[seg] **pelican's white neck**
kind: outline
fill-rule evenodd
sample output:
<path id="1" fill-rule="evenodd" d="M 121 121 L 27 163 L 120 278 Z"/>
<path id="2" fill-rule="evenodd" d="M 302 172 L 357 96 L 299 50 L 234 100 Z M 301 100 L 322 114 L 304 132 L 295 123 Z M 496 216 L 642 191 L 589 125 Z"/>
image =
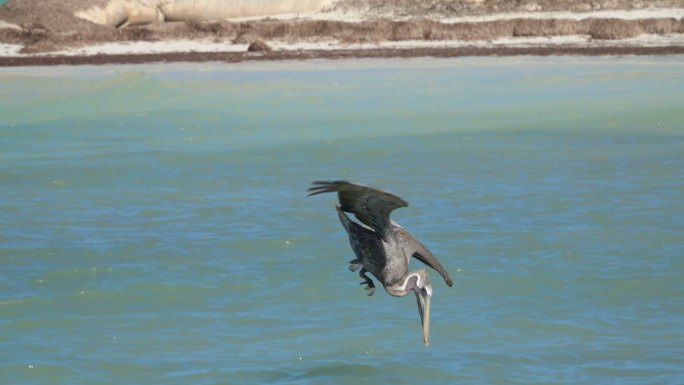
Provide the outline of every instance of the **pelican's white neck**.
<path id="1" fill-rule="evenodd" d="M 416 290 L 425 289 L 428 295 L 432 296 L 432 289 L 428 282 L 424 278 L 425 274 L 422 273 L 425 271 L 418 271 L 408 274 L 403 280 L 391 285 L 385 285 L 385 289 L 390 295 L 399 297 L 408 295 L 410 293 Z"/>

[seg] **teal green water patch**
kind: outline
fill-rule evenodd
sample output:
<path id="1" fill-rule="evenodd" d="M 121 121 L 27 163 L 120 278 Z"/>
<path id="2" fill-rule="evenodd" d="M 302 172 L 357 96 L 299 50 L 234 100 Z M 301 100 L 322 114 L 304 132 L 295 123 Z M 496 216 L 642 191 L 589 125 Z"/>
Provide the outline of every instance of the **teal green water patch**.
<path id="1" fill-rule="evenodd" d="M 682 321 L 684 230 L 684 130 L 684 68 L 679 57 L 647 58 L 534 58 L 273 63 L 259 65 L 187 64 L 156 66 L 21 68 L 0 70 L 0 317 L 3 346 L 0 375 L 13 383 L 43 383 L 48 379 L 71 383 L 223 383 L 266 382 L 279 384 L 427 382 L 439 383 L 587 383 L 677 383 L 682 377 Z M 393 218 L 418 236 L 437 256 L 455 280 L 450 289 L 433 273 L 431 347 L 423 347 L 414 299 L 392 297 L 380 290 L 369 298 L 346 267 L 353 254 L 334 210 L 335 196 L 305 197 L 312 179 L 350 179 L 387 189 L 410 201 L 410 206 L 393 212 Z"/>

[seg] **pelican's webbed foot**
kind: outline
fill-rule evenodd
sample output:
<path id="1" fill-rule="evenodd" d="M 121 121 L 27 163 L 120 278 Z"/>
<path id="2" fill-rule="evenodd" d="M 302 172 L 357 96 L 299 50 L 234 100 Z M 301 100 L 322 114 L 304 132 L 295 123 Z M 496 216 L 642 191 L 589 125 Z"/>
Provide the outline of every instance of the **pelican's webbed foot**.
<path id="1" fill-rule="evenodd" d="M 349 267 L 348 267 L 350 271 L 354 272 L 356 271 L 363 266 L 360 260 L 359 259 L 356 259 L 349 261 Z"/>
<path id="2" fill-rule="evenodd" d="M 359 273 L 359 276 L 364 279 L 364 282 L 361 282 L 360 285 L 367 285 L 364 289 L 368 291 L 368 296 L 372 296 L 375 292 L 375 286 L 371 278 L 366 275 L 367 270 L 363 267 Z"/>

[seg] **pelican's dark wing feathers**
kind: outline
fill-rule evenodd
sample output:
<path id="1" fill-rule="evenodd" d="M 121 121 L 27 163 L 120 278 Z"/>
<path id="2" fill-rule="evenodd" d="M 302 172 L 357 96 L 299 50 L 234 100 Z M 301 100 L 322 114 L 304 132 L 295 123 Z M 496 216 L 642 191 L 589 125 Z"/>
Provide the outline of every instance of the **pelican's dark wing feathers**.
<path id="1" fill-rule="evenodd" d="M 396 208 L 409 206 L 404 199 L 387 192 L 363 185 L 341 180 L 336 181 L 314 181 L 309 189 L 309 196 L 329 192 L 338 192 L 338 196 L 341 208 L 346 212 L 353 213 L 357 219 L 377 232 L 381 233 L 390 226 L 390 212 Z"/>
<path id="2" fill-rule="evenodd" d="M 411 257 L 415 258 L 436 271 L 442 276 L 448 286 L 452 287 L 453 281 L 446 270 L 439 261 L 421 242 L 405 229 L 398 225 L 395 229 L 396 234 L 402 244 L 408 246 L 408 249 L 412 251 Z"/>

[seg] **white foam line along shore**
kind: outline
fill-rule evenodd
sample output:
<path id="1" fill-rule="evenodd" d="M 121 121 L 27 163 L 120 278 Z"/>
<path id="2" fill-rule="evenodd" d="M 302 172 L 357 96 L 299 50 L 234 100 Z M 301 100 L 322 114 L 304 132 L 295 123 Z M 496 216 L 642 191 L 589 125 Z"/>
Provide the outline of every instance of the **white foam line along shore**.
<path id="1" fill-rule="evenodd" d="M 482 22 L 510 20 L 523 18 L 539 20 L 560 19 L 581 20 L 595 18 L 605 18 L 629 20 L 656 18 L 672 18 L 679 19 L 684 18 L 684 8 L 647 8 L 636 10 L 612 10 L 577 12 L 564 11 L 548 12 L 518 12 L 471 16 L 443 17 L 427 15 L 420 18 L 439 21 L 445 23 Z M 350 22 L 358 22 L 382 18 L 400 21 L 412 19 L 416 16 L 397 16 L 392 14 L 369 11 L 364 13 L 358 12 L 323 11 L 319 12 L 296 13 L 275 15 L 269 16 L 269 19 L 284 20 L 294 20 L 298 19 L 313 20 L 324 20 Z M 238 22 L 251 21 L 264 19 L 264 17 L 250 17 L 232 18 L 227 20 Z"/>
<path id="2" fill-rule="evenodd" d="M 450 48 L 473 47 L 482 48 L 515 47 L 567 46 L 582 47 L 611 47 L 634 46 L 652 47 L 667 46 L 684 46 L 684 34 L 673 34 L 671 35 L 643 35 L 633 38 L 618 40 L 592 40 L 588 36 L 580 35 L 540 37 L 517 37 L 503 38 L 486 41 L 459 41 L 455 40 L 439 41 L 423 41 L 417 40 L 356 44 L 341 44 L 335 41 L 319 42 L 306 42 L 292 43 L 275 41 L 271 42 L 272 48 L 279 51 L 353 49 L 376 49 L 380 48 L 399 49 L 430 48 Z M 107 55 L 128 54 L 152 54 L 182 52 L 245 52 L 247 46 L 243 44 L 236 44 L 186 40 L 177 40 L 173 41 L 147 42 L 132 42 L 110 43 L 47 53 L 33 54 L 33 56 L 86 56 L 101 54 Z M 20 53 L 21 45 L 0 44 L 0 56 L 11 57 L 32 56 Z"/>
<path id="3" fill-rule="evenodd" d="M 631 20 L 655 18 L 671 18 L 680 19 L 684 17 L 684 9 L 675 9 L 656 9 L 599 11 L 583 12 L 539 12 L 498 14 L 478 16 L 466 16 L 442 19 L 441 21 L 447 23 L 474 22 L 482 22 L 519 19 L 531 19 L 540 20 L 559 19 L 582 20 L 594 18 L 617 19 Z"/>

